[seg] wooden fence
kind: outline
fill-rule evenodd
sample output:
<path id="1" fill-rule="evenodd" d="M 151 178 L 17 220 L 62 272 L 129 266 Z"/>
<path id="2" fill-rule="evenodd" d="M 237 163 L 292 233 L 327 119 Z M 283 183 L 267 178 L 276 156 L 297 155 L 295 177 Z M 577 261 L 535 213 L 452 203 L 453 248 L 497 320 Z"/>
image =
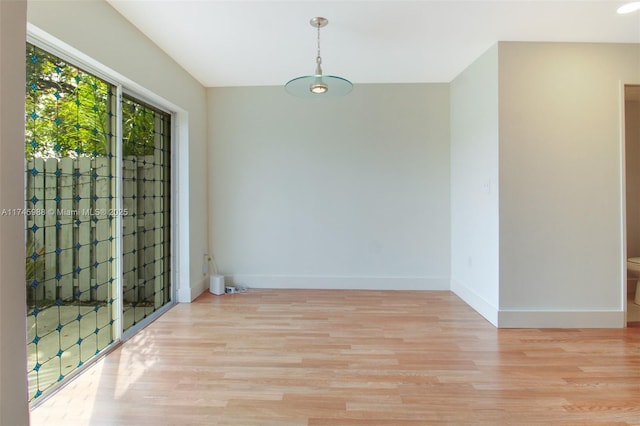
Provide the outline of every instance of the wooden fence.
<path id="1" fill-rule="evenodd" d="M 115 209 L 115 194 L 116 184 L 114 160 L 107 157 L 96 157 L 33 159 L 27 161 L 27 251 L 26 255 L 28 292 L 31 305 L 41 301 L 54 301 L 107 302 L 113 295 L 116 266 L 116 242 L 120 235 L 115 218 L 121 215 L 123 252 L 122 262 L 123 280 L 123 296 L 126 303 L 148 300 L 153 303 L 153 295 L 164 285 L 162 269 L 166 266 L 162 260 L 164 223 L 163 192 L 160 167 L 154 167 L 154 156 L 133 156 L 123 158 L 122 179 L 122 205 L 119 211 Z"/>

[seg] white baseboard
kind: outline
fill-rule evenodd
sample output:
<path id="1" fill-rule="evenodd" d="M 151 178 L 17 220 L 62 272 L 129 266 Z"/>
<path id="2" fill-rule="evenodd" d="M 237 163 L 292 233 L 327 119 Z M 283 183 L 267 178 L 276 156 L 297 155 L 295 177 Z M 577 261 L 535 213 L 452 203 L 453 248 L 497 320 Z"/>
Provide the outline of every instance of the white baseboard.
<path id="1" fill-rule="evenodd" d="M 626 326 L 625 311 L 607 310 L 545 310 L 519 309 L 503 309 L 495 307 L 468 287 L 452 279 L 451 290 L 466 303 L 491 323 L 498 328 L 622 328 Z"/>
<path id="2" fill-rule="evenodd" d="M 289 289 L 350 289 L 373 290 L 450 290 L 497 328 L 625 328 L 626 320 L 624 311 L 608 310 L 585 310 L 549 311 L 518 309 L 498 309 L 468 287 L 454 280 L 440 277 L 381 277 L 351 276 L 306 276 L 238 274 L 224 277 L 228 283 L 246 286 L 250 288 Z M 209 281 L 207 277 L 194 286 L 178 289 L 177 299 L 181 303 L 189 303 L 208 290 Z"/>
<path id="3" fill-rule="evenodd" d="M 343 276 L 301 276 L 279 275 L 259 275 L 235 274 L 224 278 L 229 283 L 246 286 L 250 288 L 311 289 L 351 289 L 374 290 L 450 290 L 449 278 L 444 277 L 393 277 Z"/>
<path id="4" fill-rule="evenodd" d="M 206 276 L 200 283 L 196 283 L 189 287 L 178 288 L 177 293 L 177 303 L 190 303 L 203 293 L 208 290 L 209 286 L 209 280 Z"/>
<path id="5" fill-rule="evenodd" d="M 451 281 L 451 291 L 453 292 L 472 308 L 485 318 L 488 321 L 495 326 L 498 326 L 498 309 L 470 288 L 453 279 Z"/>
<path id="6" fill-rule="evenodd" d="M 602 311 L 592 310 L 570 311 L 542 311 L 518 309 L 501 309 L 498 314 L 498 328 L 624 328 L 626 325 L 625 315 L 624 311 Z"/>

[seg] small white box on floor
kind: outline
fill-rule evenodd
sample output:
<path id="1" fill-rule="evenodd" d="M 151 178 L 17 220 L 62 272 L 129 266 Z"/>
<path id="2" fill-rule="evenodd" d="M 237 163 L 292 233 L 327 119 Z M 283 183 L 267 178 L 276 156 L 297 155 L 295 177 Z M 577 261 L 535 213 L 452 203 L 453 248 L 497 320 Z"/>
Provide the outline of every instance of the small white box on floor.
<path id="1" fill-rule="evenodd" d="M 222 275 L 213 275 L 211 276 L 210 277 L 210 292 L 215 295 L 221 295 L 225 294 L 225 289 L 224 276 Z"/>

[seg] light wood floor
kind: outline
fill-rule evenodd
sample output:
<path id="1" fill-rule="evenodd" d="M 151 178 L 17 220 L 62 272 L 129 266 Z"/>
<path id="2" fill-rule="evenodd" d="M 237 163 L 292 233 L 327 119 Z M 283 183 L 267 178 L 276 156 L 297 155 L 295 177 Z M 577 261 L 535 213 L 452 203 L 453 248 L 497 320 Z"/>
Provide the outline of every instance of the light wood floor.
<path id="1" fill-rule="evenodd" d="M 94 366 L 32 412 L 32 425 L 261 425 L 378 425 L 485 424 L 489 425 L 568 424 L 640 424 L 640 328 L 549 330 L 497 330 L 450 292 L 410 292 L 286 290 L 252 290 L 245 293 L 217 297 L 207 293 L 192 304 L 180 304 Z"/>

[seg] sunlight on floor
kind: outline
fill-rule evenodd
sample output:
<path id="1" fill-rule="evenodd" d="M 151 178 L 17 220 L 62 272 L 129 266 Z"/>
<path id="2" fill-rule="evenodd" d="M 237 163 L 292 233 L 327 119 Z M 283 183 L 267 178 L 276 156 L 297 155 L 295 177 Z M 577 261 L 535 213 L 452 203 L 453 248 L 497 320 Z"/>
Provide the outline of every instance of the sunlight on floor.
<path id="1" fill-rule="evenodd" d="M 152 368 L 157 361 L 158 355 L 153 348 L 153 344 L 147 340 L 144 336 L 137 335 L 127 342 L 127 350 L 120 353 L 120 361 L 118 365 L 118 370 L 115 379 L 115 384 L 114 395 L 115 399 L 119 399 L 125 396 L 130 385 L 141 379 L 146 371 Z"/>
<path id="2" fill-rule="evenodd" d="M 146 337 L 137 335 L 130 339 L 125 347 L 119 347 L 108 355 L 109 362 L 104 358 L 98 361 L 68 383 L 61 392 L 56 393 L 51 399 L 45 401 L 35 409 L 31 411 L 31 425 L 42 425 L 77 424 L 78 419 L 84 419 L 90 424 L 99 423 L 104 420 L 102 411 L 96 409 L 96 399 L 98 395 L 113 395 L 109 399 L 114 402 L 127 400 L 130 387 L 138 382 L 144 382 L 146 373 L 153 368 L 158 359 L 158 352 Z"/>
<path id="3" fill-rule="evenodd" d="M 112 342 L 112 330 L 108 325 L 112 318 L 111 309 L 106 306 L 96 310 L 94 306 L 62 306 L 44 309 L 39 313 L 37 324 L 33 315 L 27 315 L 28 341 L 32 342 L 37 333 L 40 337 L 38 345 L 32 344 L 28 345 L 29 385 L 29 395 L 34 395 L 40 384 L 40 389 L 45 390 L 57 384 L 61 375 L 65 376 L 72 373 L 77 368 L 79 359 L 84 363 L 90 360 L 96 353 L 96 349 L 103 350 Z M 123 323 L 131 324 L 148 316 L 154 311 L 153 307 L 140 307 L 136 309 L 128 309 L 123 312 Z M 37 372 L 32 368 L 39 361 L 42 366 Z M 140 350 L 147 353 L 150 348 L 144 348 Z M 80 314 L 81 320 L 75 320 Z"/>

